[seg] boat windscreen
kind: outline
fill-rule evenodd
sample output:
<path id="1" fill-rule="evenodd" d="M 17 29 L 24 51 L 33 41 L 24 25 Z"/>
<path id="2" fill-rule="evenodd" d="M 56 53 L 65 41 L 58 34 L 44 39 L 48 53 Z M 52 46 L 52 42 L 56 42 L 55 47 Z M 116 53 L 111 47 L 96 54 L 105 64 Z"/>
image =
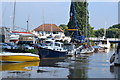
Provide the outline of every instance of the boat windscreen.
<path id="1" fill-rule="evenodd" d="M 59 46 L 60 48 L 60 44 L 56 43 L 55 42 L 55 46 Z"/>

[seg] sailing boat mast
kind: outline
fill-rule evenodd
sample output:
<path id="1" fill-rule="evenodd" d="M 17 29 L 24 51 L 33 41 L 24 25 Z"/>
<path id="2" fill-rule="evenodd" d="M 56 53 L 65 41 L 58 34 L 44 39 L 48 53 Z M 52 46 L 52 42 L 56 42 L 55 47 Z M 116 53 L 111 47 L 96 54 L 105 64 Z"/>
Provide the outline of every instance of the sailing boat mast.
<path id="1" fill-rule="evenodd" d="M 27 26 L 27 33 L 29 30 L 29 17 L 28 15 Z"/>
<path id="2" fill-rule="evenodd" d="M 89 22 L 88 19 L 88 9 L 87 0 L 85 0 L 86 6 L 86 38 L 89 40 L 87 40 L 88 42 L 88 46 L 90 46 L 89 38 L 90 36 L 90 32 L 89 28 L 90 30 L 88 23 Z"/>
<path id="3" fill-rule="evenodd" d="M 50 28 L 51 26 L 51 36 L 52 34 L 52 22 Z"/>
<path id="4" fill-rule="evenodd" d="M 13 17 L 13 32 L 15 29 L 15 16 L 16 4 L 16 0 L 15 0 L 14 4 L 14 8 Z"/>
<path id="5" fill-rule="evenodd" d="M 104 37 L 102 38 L 106 38 L 106 23 L 105 21 L 105 26 L 104 33 Z"/>
<path id="6" fill-rule="evenodd" d="M 44 29 L 45 25 L 43 24 L 45 24 L 44 15 L 44 8 L 42 11 L 43 19 L 43 23 L 42 32 L 42 36 L 44 36 Z"/>
<path id="7" fill-rule="evenodd" d="M 88 27 L 87 22 L 87 3 L 86 5 L 86 38 L 88 38 L 88 30 L 87 25 Z M 86 2 L 86 1 L 85 0 L 85 2 Z"/>
<path id="8" fill-rule="evenodd" d="M 89 28 L 88 27 L 88 20 L 87 16 L 88 18 L 87 11 L 87 0 L 85 0 L 86 6 L 86 38 L 90 37 L 88 36 L 89 32 L 88 34 L 89 29 L 88 31 Z"/>

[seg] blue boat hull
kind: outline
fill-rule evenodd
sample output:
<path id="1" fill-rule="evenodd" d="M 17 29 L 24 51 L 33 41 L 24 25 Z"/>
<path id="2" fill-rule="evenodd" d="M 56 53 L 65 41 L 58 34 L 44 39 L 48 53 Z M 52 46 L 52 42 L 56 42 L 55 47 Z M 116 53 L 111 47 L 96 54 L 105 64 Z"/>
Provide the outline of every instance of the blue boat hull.
<path id="1" fill-rule="evenodd" d="M 57 51 L 44 48 L 40 48 L 38 49 L 39 51 L 39 56 L 41 56 L 41 58 L 50 58 L 61 57 L 65 57 L 67 53 L 66 51 L 64 52 Z"/>

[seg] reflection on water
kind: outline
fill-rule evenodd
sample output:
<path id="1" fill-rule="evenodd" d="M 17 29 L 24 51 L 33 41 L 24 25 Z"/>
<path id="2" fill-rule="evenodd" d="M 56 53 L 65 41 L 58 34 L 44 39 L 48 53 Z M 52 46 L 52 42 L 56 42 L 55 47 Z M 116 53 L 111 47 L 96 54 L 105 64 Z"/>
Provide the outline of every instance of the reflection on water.
<path id="1" fill-rule="evenodd" d="M 110 72 L 116 77 L 114 78 L 119 78 L 120 80 L 120 66 L 110 66 Z"/>
<path id="2" fill-rule="evenodd" d="M 3 69 L 1 70 L 3 74 L 2 77 L 5 78 L 70 78 L 68 79 L 73 78 L 113 78 L 118 74 L 117 70 L 113 70 L 115 69 L 115 67 L 111 69 L 110 65 L 109 60 L 111 56 L 114 52 L 114 50 L 111 50 L 111 51 L 107 53 L 103 52 L 101 53 L 85 54 L 81 54 L 77 56 L 63 58 L 47 59 L 43 59 L 39 62 L 32 62 L 14 63 L 2 63 L 4 64 L 0 65 L 0 69 L 1 68 Z"/>

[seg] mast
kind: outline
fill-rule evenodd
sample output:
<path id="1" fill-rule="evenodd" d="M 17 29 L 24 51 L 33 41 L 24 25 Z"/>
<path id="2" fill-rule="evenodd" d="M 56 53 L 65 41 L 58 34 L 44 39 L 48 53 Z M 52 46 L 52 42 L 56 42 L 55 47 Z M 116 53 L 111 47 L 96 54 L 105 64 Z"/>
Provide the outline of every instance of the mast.
<path id="1" fill-rule="evenodd" d="M 88 23 L 87 12 L 87 0 L 85 0 L 86 4 L 86 38 L 88 38 L 88 30 L 89 32 L 88 27 Z"/>
<path id="2" fill-rule="evenodd" d="M 27 33 L 29 30 L 29 17 L 28 15 L 28 20 L 26 21 L 27 23 Z"/>
<path id="3" fill-rule="evenodd" d="M 105 23 L 104 33 L 104 37 L 102 38 L 106 38 L 106 21 Z"/>
<path id="4" fill-rule="evenodd" d="M 16 8 L 16 0 L 15 0 L 14 4 L 14 8 L 13 17 L 13 32 L 15 29 L 15 14 L 16 10 L 15 12 Z"/>
<path id="5" fill-rule="evenodd" d="M 52 23 L 50 27 L 51 27 L 51 36 L 52 34 Z"/>
<path id="6" fill-rule="evenodd" d="M 43 20 L 43 26 L 42 31 L 42 35 L 44 35 L 44 29 L 45 25 L 44 27 L 45 22 L 44 17 L 44 9 L 42 10 Z"/>
<path id="7" fill-rule="evenodd" d="M 88 23 L 89 23 L 88 16 L 88 9 L 87 0 L 85 0 L 86 6 L 86 37 L 88 40 L 88 46 L 90 46 L 90 40 L 89 42 L 90 33 L 90 29 Z"/>
<path id="8" fill-rule="evenodd" d="M 87 21 L 87 3 L 86 5 L 86 38 L 88 38 L 88 29 L 87 26 L 88 28 Z M 85 0 L 85 2 L 86 2 L 86 1 Z"/>

